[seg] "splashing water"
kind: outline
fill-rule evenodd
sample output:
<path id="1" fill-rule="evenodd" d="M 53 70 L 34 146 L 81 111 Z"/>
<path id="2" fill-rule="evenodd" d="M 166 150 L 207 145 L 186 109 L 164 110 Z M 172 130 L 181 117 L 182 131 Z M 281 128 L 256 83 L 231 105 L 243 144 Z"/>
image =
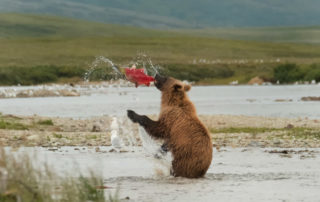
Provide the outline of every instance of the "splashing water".
<path id="1" fill-rule="evenodd" d="M 84 79 L 85 81 L 96 80 L 112 80 L 121 79 L 125 78 L 124 74 L 121 71 L 110 59 L 103 56 L 98 56 L 95 60 L 91 65 L 89 70 L 85 74 Z M 153 161 L 155 161 L 155 165 L 162 166 L 164 173 L 168 174 L 170 173 L 171 163 L 172 157 L 170 152 L 166 153 L 160 152 L 161 144 L 152 139 L 146 132 L 142 127 L 139 127 L 139 134 L 145 153 L 149 156 L 151 155 Z M 135 137 L 134 138 L 132 123 L 126 118 L 116 117 L 120 126 L 118 130 L 119 132 L 119 139 L 124 140 L 128 143 L 127 149 L 132 151 L 136 151 L 136 146 L 138 146 L 138 143 Z M 134 66 L 137 68 L 143 68 L 145 73 L 150 76 L 155 76 L 159 72 L 160 68 L 159 66 L 154 66 L 152 61 L 150 57 L 145 54 L 140 53 L 129 63 L 129 67 Z M 138 98 L 135 102 L 139 102 Z"/>
<path id="2" fill-rule="evenodd" d="M 122 78 L 124 78 L 124 76 L 120 71 L 116 65 L 109 59 L 103 56 L 98 56 L 100 57 L 96 57 L 96 58 L 92 64 L 90 65 L 90 69 L 86 72 L 84 76 L 84 80 L 88 82 L 88 81 L 93 80 L 114 80 Z"/>
<path id="3" fill-rule="evenodd" d="M 136 148 L 135 148 L 138 144 L 136 140 L 132 131 L 132 125 L 127 118 L 119 118 L 119 125 L 124 127 L 120 127 L 120 133 L 122 137 L 122 139 L 126 140 L 128 143 L 128 150 L 132 151 L 136 151 Z"/>
<path id="4" fill-rule="evenodd" d="M 138 68 L 142 68 L 144 69 L 146 74 L 153 77 L 158 73 L 161 68 L 158 65 L 154 66 L 152 61 L 150 57 L 147 55 L 143 53 L 138 53 L 137 55 L 130 63 L 131 66 L 135 65 Z"/>
<path id="5" fill-rule="evenodd" d="M 161 170 L 161 172 L 165 175 L 169 176 L 170 175 L 170 171 L 172 164 L 172 156 L 171 152 L 165 152 L 167 153 L 160 152 L 161 144 L 152 139 L 146 132 L 145 129 L 140 126 L 139 127 L 139 135 L 142 142 L 142 145 L 146 153 L 152 156 L 152 159 L 155 163 L 155 170 Z"/>
<path id="6" fill-rule="evenodd" d="M 155 155 L 160 147 L 161 145 L 154 141 L 146 132 L 140 125 L 139 128 L 139 135 L 142 142 L 142 145 L 146 153 L 148 153 L 152 155 Z"/>
<path id="7" fill-rule="evenodd" d="M 121 72 L 120 68 L 116 65 L 115 65 L 113 61 L 103 56 L 98 56 L 92 63 L 90 66 L 89 70 L 85 73 L 84 78 L 85 81 L 96 80 L 110 80 L 125 79 L 125 75 Z M 160 66 L 154 65 L 151 59 L 148 55 L 142 53 L 138 53 L 134 58 L 128 65 L 128 67 L 130 67 L 134 66 L 137 68 L 143 68 L 145 73 L 146 74 L 154 77 L 159 71 L 161 69 Z"/>

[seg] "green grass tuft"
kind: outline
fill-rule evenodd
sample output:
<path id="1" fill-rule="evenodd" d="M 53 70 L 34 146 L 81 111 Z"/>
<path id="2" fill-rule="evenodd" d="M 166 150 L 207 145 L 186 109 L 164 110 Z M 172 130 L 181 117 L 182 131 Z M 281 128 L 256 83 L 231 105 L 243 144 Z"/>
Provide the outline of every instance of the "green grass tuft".
<path id="1" fill-rule="evenodd" d="M 55 138 L 59 138 L 60 139 L 64 137 L 62 136 L 64 135 L 60 134 L 53 133 L 53 135 Z"/>
<path id="2" fill-rule="evenodd" d="M 90 135 L 86 136 L 86 139 L 97 139 L 98 138 L 97 135 Z"/>
<path id="3" fill-rule="evenodd" d="M 53 126 L 54 124 L 52 120 L 48 119 L 49 120 L 42 120 L 37 122 L 38 124 L 43 125 Z"/>
<path id="4" fill-rule="evenodd" d="M 293 130 L 288 130 L 286 134 L 288 136 L 292 139 L 315 139 L 320 140 L 320 130 L 311 129 L 305 128 L 293 128 Z"/>
<path id="5" fill-rule="evenodd" d="M 233 127 L 229 127 L 231 128 L 226 128 L 216 129 L 212 128 L 211 127 L 210 132 L 214 134 L 217 133 L 231 133 L 235 134 L 240 133 L 257 134 L 266 133 L 272 133 L 272 135 L 267 139 L 279 138 L 283 138 L 284 139 L 288 138 L 295 139 L 320 139 L 320 129 L 310 128 L 299 127 L 289 128 L 267 128 L 261 127 L 263 128 L 249 127 L 239 127 L 237 128 Z"/>
<path id="6" fill-rule="evenodd" d="M 250 133 L 252 134 L 263 133 L 277 131 L 281 131 L 285 129 L 273 128 L 264 128 L 246 127 L 240 127 L 238 128 L 232 127 L 228 128 L 214 129 L 210 129 L 210 132 L 213 133 Z"/>
<path id="7" fill-rule="evenodd" d="M 29 128 L 29 127 L 23 124 L 14 122 L 10 122 L 3 120 L 0 119 L 0 129 L 15 130 L 28 130 Z"/>

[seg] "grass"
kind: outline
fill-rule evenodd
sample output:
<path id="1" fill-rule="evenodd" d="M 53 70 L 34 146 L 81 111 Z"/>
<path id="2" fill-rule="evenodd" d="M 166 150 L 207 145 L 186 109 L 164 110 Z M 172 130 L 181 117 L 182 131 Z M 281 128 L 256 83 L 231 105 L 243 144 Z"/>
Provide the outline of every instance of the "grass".
<path id="1" fill-rule="evenodd" d="M 53 126 L 54 124 L 52 120 L 50 119 L 46 120 L 44 120 L 38 121 L 38 124 L 43 125 Z"/>
<path id="2" fill-rule="evenodd" d="M 69 38 L 76 37 L 98 37 L 102 36 L 106 37 L 121 36 L 133 37 L 137 36 L 141 33 L 143 33 L 143 36 L 153 36 L 159 34 L 160 36 L 169 34 L 165 31 L 157 31 L 150 29 L 146 29 L 129 26 L 91 22 L 83 20 L 77 20 L 68 18 L 48 16 L 44 15 L 29 14 L 7 13 L 0 13 L 0 38 L 10 39 L 19 38 L 51 37 L 65 37 Z"/>
<path id="3" fill-rule="evenodd" d="M 281 131 L 285 129 L 277 128 L 265 128 L 247 127 L 241 127 L 237 128 L 233 127 L 229 127 L 229 128 L 211 129 L 210 130 L 211 133 L 253 133 L 251 134 L 258 133 L 263 133 L 277 131 Z"/>
<path id="4" fill-rule="evenodd" d="M 23 119 L 14 116 L 8 115 L 2 116 L 4 115 L 0 115 L 0 129 L 13 130 L 28 130 L 34 128 L 35 128 L 40 125 L 41 126 L 53 126 L 54 124 L 52 120 L 50 119 L 45 120 L 41 120 L 37 122 L 32 123 L 28 125 L 25 123 L 23 123 Z"/>
<path id="5" fill-rule="evenodd" d="M 223 64 L 235 60 L 248 60 L 252 62 L 256 59 L 263 59 L 265 63 L 278 58 L 282 61 L 290 61 L 299 63 L 319 61 L 320 52 L 320 46 L 315 45 L 256 42 L 239 41 L 200 37 L 182 36 L 158 37 L 155 35 L 152 37 L 124 37 L 120 36 L 110 37 L 79 37 L 65 38 L 54 37 L 32 38 L 2 39 L 0 40 L 2 48 L 0 50 L 1 61 L 0 67 L 21 67 L 49 66 L 51 65 L 61 67 L 67 66 L 76 67 L 88 67 L 96 56 L 102 55 L 112 59 L 117 63 L 121 63 L 125 64 L 131 61 L 134 56 L 140 51 L 147 53 L 157 64 L 192 64 L 194 60 L 204 59 L 207 61 L 221 60 Z"/>
<path id="6" fill-rule="evenodd" d="M 42 170 L 34 166 L 30 157 L 26 155 L 14 155 L 11 153 L 7 153 L 2 149 L 0 147 L 0 201 L 7 202 L 23 201 L 46 202 L 65 202 L 69 201 L 86 202 L 90 201 L 94 202 L 111 201 L 119 201 L 118 194 L 110 195 L 108 200 L 104 195 L 104 191 L 96 187 L 103 187 L 103 179 L 92 172 L 90 177 L 61 177 L 54 173 L 52 169 L 46 165 L 44 165 Z"/>
<path id="7" fill-rule="evenodd" d="M 0 129 L 13 130 L 28 130 L 30 126 L 24 124 L 19 122 L 21 119 L 18 117 L 10 115 L 2 115 L 2 113 L 0 113 Z"/>
<path id="8" fill-rule="evenodd" d="M 304 128 L 296 128 L 298 129 L 287 131 L 287 133 L 283 135 L 282 134 L 282 139 L 285 135 L 286 136 L 292 139 L 310 139 L 314 140 L 315 139 L 320 140 L 320 132 L 319 130 L 315 130 Z"/>
<path id="9" fill-rule="evenodd" d="M 302 127 L 288 128 L 267 128 L 261 127 L 263 128 L 251 127 L 227 127 L 229 128 L 224 128 L 216 129 L 212 128 L 211 127 L 210 132 L 214 134 L 217 133 L 224 133 L 228 134 L 232 133 L 233 134 L 242 133 L 255 134 L 268 133 L 272 133 L 272 135 L 268 138 L 271 139 L 275 138 L 280 139 L 288 139 L 286 138 L 295 139 L 316 139 L 320 140 L 320 130 L 318 129 L 306 128 Z"/>
<path id="10" fill-rule="evenodd" d="M 297 43 L 320 44 L 320 36 L 319 34 L 320 30 L 320 26 L 306 26 L 302 27 L 259 27 L 253 28 L 255 27 L 249 28 L 218 28 L 212 29 L 212 28 L 196 30 L 188 30 L 188 33 L 195 35 L 199 35 L 203 36 L 220 38 L 236 40 L 259 41 L 274 42 Z"/>
<path id="11" fill-rule="evenodd" d="M 53 135 L 55 138 L 59 138 L 60 139 L 63 138 L 63 135 L 62 134 L 56 134 L 56 133 L 53 133 Z M 50 139 L 50 138 L 49 138 Z M 50 141 L 50 140 L 49 141 Z"/>
<path id="12" fill-rule="evenodd" d="M 90 135 L 85 137 L 87 138 L 85 139 L 97 139 L 98 138 L 97 135 Z"/>
<path id="13" fill-rule="evenodd" d="M 67 78 L 78 80 L 83 78 L 85 70 L 89 69 L 96 56 L 106 56 L 119 65 L 127 65 L 140 52 L 144 52 L 152 58 L 153 63 L 162 66 L 165 72 L 180 79 L 194 80 L 201 84 L 226 84 L 230 81 L 237 80 L 241 83 L 245 83 L 255 76 L 259 76 L 269 79 L 273 78 L 273 68 L 282 63 L 290 62 L 299 65 L 309 65 L 313 63 L 320 63 L 320 45 L 304 43 L 284 43 L 262 41 L 244 41 L 240 38 L 234 37 L 228 39 L 216 38 L 209 31 L 205 34 L 186 30 L 182 31 L 163 31 L 105 24 L 55 17 L 20 14 L 0 14 L 0 85 L 13 85 L 17 84 L 28 85 L 48 82 L 71 81 Z M 287 29 L 282 32 L 289 34 L 293 30 Z M 309 34 L 301 35 L 302 38 L 308 38 Z"/>
<path id="14" fill-rule="evenodd" d="M 30 128 L 26 125 L 21 123 L 19 123 L 12 121 L 6 121 L 2 119 L 1 118 L 0 116 L 0 129 L 13 130 L 27 130 Z"/>

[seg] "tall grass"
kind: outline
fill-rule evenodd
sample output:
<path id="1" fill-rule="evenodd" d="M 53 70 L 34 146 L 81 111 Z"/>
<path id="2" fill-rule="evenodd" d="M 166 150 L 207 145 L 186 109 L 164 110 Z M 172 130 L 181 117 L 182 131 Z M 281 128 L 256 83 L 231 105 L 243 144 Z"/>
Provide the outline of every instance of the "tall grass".
<path id="1" fill-rule="evenodd" d="M 42 169 L 34 166 L 30 157 L 26 155 L 20 155 L 16 156 L 11 153 L 6 152 L 0 148 L 0 201 L 5 202 L 27 201 L 40 202 L 83 202 L 94 201 L 98 202 L 109 201 L 118 201 L 119 199 L 114 196 L 109 196 L 109 199 L 105 198 L 103 190 L 97 189 L 97 187 L 102 187 L 103 183 L 103 179 L 92 172 L 91 177 L 85 177 L 73 178 L 71 177 L 63 178 L 54 173 L 52 169 L 45 164 Z"/>

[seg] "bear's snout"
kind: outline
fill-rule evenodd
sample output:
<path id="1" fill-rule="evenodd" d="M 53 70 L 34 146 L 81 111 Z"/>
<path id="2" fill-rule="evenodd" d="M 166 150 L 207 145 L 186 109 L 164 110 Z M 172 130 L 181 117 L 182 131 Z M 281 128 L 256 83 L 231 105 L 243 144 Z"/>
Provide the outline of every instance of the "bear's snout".
<path id="1" fill-rule="evenodd" d="M 167 79 L 166 77 L 159 75 L 161 74 L 156 74 L 155 79 L 155 85 L 160 91 L 162 87 L 163 86 Z"/>

